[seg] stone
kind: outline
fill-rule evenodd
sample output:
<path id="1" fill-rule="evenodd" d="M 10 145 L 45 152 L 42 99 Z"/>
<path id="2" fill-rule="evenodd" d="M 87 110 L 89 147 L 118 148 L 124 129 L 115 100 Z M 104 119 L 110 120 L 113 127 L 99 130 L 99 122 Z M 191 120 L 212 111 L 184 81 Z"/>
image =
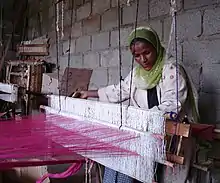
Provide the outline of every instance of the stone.
<path id="1" fill-rule="evenodd" d="M 76 41 L 76 53 L 80 53 L 85 52 L 89 50 L 90 50 L 91 46 L 90 47 L 91 43 L 91 37 L 89 36 L 82 36 L 84 37 L 79 37 Z"/>
<path id="2" fill-rule="evenodd" d="M 216 8 L 214 9 L 215 8 L 211 9 L 205 10 L 204 17 L 204 34 L 207 35 L 219 34 L 220 32 L 220 8 Z"/>
<path id="3" fill-rule="evenodd" d="M 86 54 L 84 54 L 83 61 L 83 67 L 86 68 L 92 68 L 90 69 L 98 68 L 100 66 L 100 62 L 99 53 L 95 52 L 90 52 Z"/>
<path id="4" fill-rule="evenodd" d="M 120 31 L 120 38 L 121 46 L 128 46 L 128 37 L 132 30 L 132 27 L 127 27 L 129 28 L 121 28 Z M 119 45 L 119 31 L 117 30 L 115 30 L 111 32 L 111 39 L 110 43 L 111 47 L 118 47 Z"/>
<path id="5" fill-rule="evenodd" d="M 86 35 L 84 34 L 89 34 L 94 33 L 100 31 L 101 23 L 101 19 L 100 15 L 97 15 L 93 16 L 90 18 L 84 20 L 83 23 L 83 34 Z"/>
<path id="6" fill-rule="evenodd" d="M 76 20 L 78 21 L 89 17 L 91 13 L 91 3 L 87 3 L 77 9 L 76 12 Z"/>
<path id="7" fill-rule="evenodd" d="M 105 49 L 109 47 L 109 32 L 101 32 L 103 33 L 96 34 L 92 36 L 92 50 L 96 50 Z"/>
<path id="8" fill-rule="evenodd" d="M 101 30 L 105 31 L 114 29 L 114 28 L 118 27 L 118 9 L 116 8 L 111 8 L 111 9 L 107 11 L 102 15 L 101 20 Z"/>
<path id="9" fill-rule="evenodd" d="M 92 9 L 92 13 L 95 14 L 101 14 L 107 10 L 110 9 L 110 0 L 103 0 L 105 1 L 101 0 L 93 0 Z"/>
<path id="10" fill-rule="evenodd" d="M 122 14 L 122 23 L 125 24 L 134 24 L 136 21 L 137 14 L 137 10 L 136 6 L 137 7 L 136 3 L 132 3 L 132 5 L 131 6 L 127 6 L 123 7 Z M 139 2 L 138 19 L 137 17 L 138 22 L 146 20 L 148 20 L 148 1 L 144 0 L 140 0 Z"/>

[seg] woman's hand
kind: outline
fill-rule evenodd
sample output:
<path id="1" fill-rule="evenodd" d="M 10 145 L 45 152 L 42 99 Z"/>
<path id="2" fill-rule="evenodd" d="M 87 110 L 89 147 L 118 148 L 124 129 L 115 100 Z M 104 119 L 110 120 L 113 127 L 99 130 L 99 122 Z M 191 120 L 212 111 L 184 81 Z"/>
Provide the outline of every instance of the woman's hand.
<path id="1" fill-rule="evenodd" d="M 75 98 L 77 98 L 86 99 L 90 97 L 94 98 L 98 98 L 98 91 L 96 90 L 93 90 L 89 91 L 85 91 L 75 92 L 72 97 Z"/>
<path id="2" fill-rule="evenodd" d="M 89 96 L 89 91 L 83 91 L 79 92 L 80 94 L 79 98 L 83 99 L 87 99 Z"/>

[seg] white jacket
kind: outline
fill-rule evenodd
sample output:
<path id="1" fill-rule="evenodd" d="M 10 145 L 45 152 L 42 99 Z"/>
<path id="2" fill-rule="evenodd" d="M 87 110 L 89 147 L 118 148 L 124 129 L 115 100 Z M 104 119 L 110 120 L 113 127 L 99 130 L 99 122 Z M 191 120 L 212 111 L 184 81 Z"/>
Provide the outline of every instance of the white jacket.
<path id="1" fill-rule="evenodd" d="M 149 110 L 160 110 L 166 112 L 177 112 L 177 103 L 178 105 L 178 111 L 180 114 L 180 116 L 187 115 L 190 120 L 195 122 L 192 112 L 192 107 L 188 99 L 189 89 L 191 87 L 193 91 L 193 95 L 195 99 L 196 103 L 196 109 L 198 113 L 197 100 L 198 100 L 197 93 L 193 84 L 190 78 L 186 73 L 184 67 L 179 67 L 178 72 L 178 82 L 177 84 L 176 64 L 172 61 L 168 61 L 170 62 L 165 63 L 162 74 L 162 77 L 158 85 L 156 86 L 159 105 L 154 107 Z M 121 84 L 122 86 L 122 101 L 129 99 L 129 96 L 131 97 L 132 104 L 137 107 L 148 109 L 147 90 L 140 89 L 136 87 L 134 83 L 132 83 L 131 96 L 130 93 L 130 89 L 131 71 Z M 99 100 L 105 102 L 116 103 L 120 102 L 120 85 L 118 84 L 116 85 L 112 85 L 102 88 L 98 90 Z M 177 94 L 177 86 L 178 84 L 178 97 Z"/>

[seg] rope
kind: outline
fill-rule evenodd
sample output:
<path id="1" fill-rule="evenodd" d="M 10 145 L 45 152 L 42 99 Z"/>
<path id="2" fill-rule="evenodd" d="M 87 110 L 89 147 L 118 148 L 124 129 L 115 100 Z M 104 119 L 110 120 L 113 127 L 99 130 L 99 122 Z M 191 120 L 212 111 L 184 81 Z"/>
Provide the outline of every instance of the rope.
<path id="1" fill-rule="evenodd" d="M 70 56 L 71 44 L 72 34 L 73 20 L 74 5 L 74 0 L 72 0 L 72 9 L 71 14 L 71 18 L 70 22 L 71 20 L 69 38 L 68 53 L 68 61 L 67 70 L 67 74 L 66 89 L 66 98 L 68 94 L 68 88 L 69 76 L 68 78 L 69 73 L 70 61 Z"/>
<path id="2" fill-rule="evenodd" d="M 132 89 L 133 77 L 134 63 L 134 57 L 132 54 L 132 58 L 131 71 L 130 85 L 129 92 L 129 99 L 128 108 L 131 104 L 131 97 Z M 137 0 L 136 12 L 135 25 L 135 38 L 136 36 L 136 32 L 138 19 L 139 7 L 139 0 Z"/>
<path id="3" fill-rule="evenodd" d="M 58 77 L 57 75 L 58 79 L 58 84 L 60 81 L 60 72 L 59 57 L 59 42 L 60 44 L 59 37 L 59 4 L 57 3 L 55 3 L 55 26 L 56 26 L 55 28 L 56 32 L 55 30 L 56 36 L 56 59 L 57 67 Z M 60 87 L 59 89 L 59 106 L 61 112 L 61 100 Z"/>
<path id="4" fill-rule="evenodd" d="M 174 25 L 170 28 L 173 29 L 174 29 L 174 33 L 175 37 L 174 39 L 175 49 L 175 55 L 176 71 L 176 107 L 177 107 L 176 111 L 177 115 L 179 113 L 178 110 L 179 96 L 178 92 L 179 84 L 179 75 L 178 58 L 178 42 L 177 25 L 177 9 L 176 0 L 171 0 L 171 11 L 173 19 L 172 24 Z"/>
<path id="5" fill-rule="evenodd" d="M 121 14 L 120 1 L 118 0 L 118 35 L 119 43 L 118 41 L 119 47 L 119 83 L 120 97 L 119 95 L 120 99 L 120 117 L 121 123 L 119 129 L 121 129 L 122 125 L 123 121 L 122 123 L 123 120 L 122 117 L 123 119 L 122 112 L 123 112 L 122 109 L 122 61 L 121 57 L 122 59 L 121 52 L 121 29 L 120 31 L 121 27 Z"/>

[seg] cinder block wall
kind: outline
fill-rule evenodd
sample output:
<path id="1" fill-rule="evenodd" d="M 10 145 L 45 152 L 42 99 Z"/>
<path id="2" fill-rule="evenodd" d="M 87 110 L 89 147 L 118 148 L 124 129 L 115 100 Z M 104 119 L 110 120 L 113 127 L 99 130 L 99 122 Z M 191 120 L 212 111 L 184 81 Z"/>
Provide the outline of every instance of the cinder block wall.
<path id="1" fill-rule="evenodd" d="M 70 28 L 71 8 L 71 0 L 66 0 L 64 4 L 64 37 L 61 42 L 60 63 L 61 69 L 64 69 L 67 65 L 68 38 L 71 30 L 72 35 L 71 46 L 71 59 L 70 66 L 80 68 L 92 68 L 94 71 L 91 82 L 90 88 L 94 89 L 114 83 L 119 81 L 118 37 L 118 15 L 117 0 L 75 0 L 72 31 Z M 198 89 L 200 96 L 200 107 L 202 116 L 202 120 L 206 123 L 217 123 L 220 119 L 220 76 L 218 72 L 220 69 L 220 58 L 219 53 L 220 39 L 220 0 L 177 0 L 178 8 L 178 51 L 179 59 L 185 63 Z M 56 64 L 55 23 L 55 12 L 52 0 L 44 1 L 34 1 L 30 1 L 29 39 L 45 35 L 51 38 L 50 56 L 45 59 Z M 171 23 L 170 8 L 170 0 L 140 0 L 140 4 L 138 14 L 138 25 L 149 25 L 156 29 L 165 46 L 169 37 Z M 131 63 L 132 57 L 127 46 L 127 37 L 131 30 L 133 29 L 136 15 L 136 1 L 132 1 L 131 6 L 126 5 L 126 0 L 121 0 L 123 6 L 120 10 L 122 17 L 121 22 L 122 68 L 123 78 L 128 74 Z"/>

